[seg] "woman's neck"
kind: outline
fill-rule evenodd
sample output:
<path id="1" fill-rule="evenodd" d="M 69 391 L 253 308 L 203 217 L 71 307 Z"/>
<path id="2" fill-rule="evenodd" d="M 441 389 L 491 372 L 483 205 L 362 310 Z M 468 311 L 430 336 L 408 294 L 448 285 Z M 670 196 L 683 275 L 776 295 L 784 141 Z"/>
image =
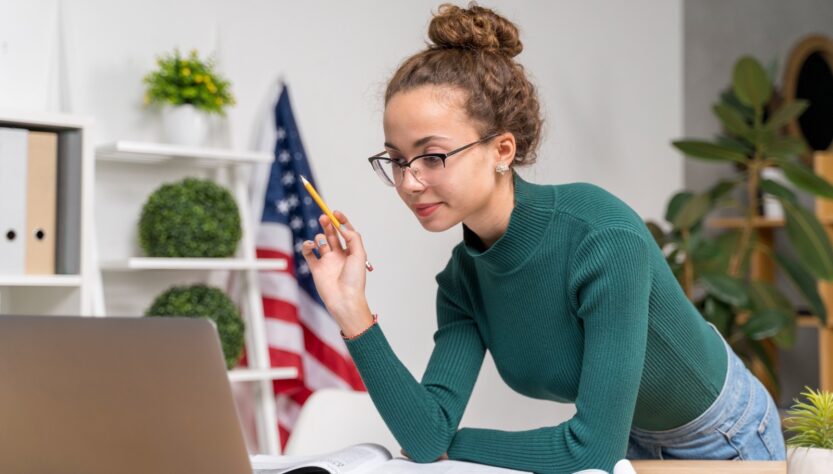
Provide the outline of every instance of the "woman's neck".
<path id="1" fill-rule="evenodd" d="M 501 180 L 496 190 L 490 197 L 488 202 L 481 211 L 465 220 L 464 224 L 479 237 L 486 248 L 490 247 L 506 232 L 514 206 L 514 177 L 510 175 Z"/>

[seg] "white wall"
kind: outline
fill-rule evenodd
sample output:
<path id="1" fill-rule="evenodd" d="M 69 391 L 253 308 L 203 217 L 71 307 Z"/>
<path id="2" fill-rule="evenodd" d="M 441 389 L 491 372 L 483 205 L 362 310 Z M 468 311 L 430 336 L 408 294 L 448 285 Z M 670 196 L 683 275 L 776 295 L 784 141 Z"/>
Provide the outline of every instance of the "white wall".
<path id="1" fill-rule="evenodd" d="M 161 1 L 67 0 L 62 3 L 62 49 L 67 55 L 60 82 L 66 86 L 60 101 L 64 111 L 95 116 L 99 143 L 118 139 L 157 140 L 159 131 L 155 116 L 141 109 L 142 77 L 153 65 L 154 56 L 178 46 L 218 52 L 221 71 L 231 79 L 238 101 L 223 127 L 226 142 L 240 148 L 250 146 L 255 119 L 269 88 L 282 74 L 289 83 L 296 114 L 318 182 L 329 202 L 348 213 L 365 238 L 369 254 L 378 269 L 369 276 L 368 296 L 394 349 L 418 378 L 428 360 L 434 327 L 434 275 L 441 270 L 460 235 L 459 228 L 442 234 L 425 233 L 391 190 L 378 183 L 364 159 L 382 147 L 381 119 L 384 84 L 401 60 L 424 46 L 426 27 L 438 2 L 339 1 Z M 537 84 L 546 110 L 547 127 L 538 165 L 525 174 L 534 181 L 545 183 L 588 181 L 601 185 L 628 202 L 644 217 L 661 217 L 667 198 L 682 185 L 681 159 L 667 143 L 681 134 L 681 7 L 681 0 L 593 1 L 506 1 L 483 2 L 520 24 L 525 50 L 519 57 Z M 573 414 L 572 406 L 525 399 L 505 388 L 488 360 L 463 423 L 469 426 L 521 429 L 557 423 Z M 122 279 L 108 294 L 118 295 L 120 307 L 143 309 L 153 294 Z M 123 244 L 133 234 L 99 225 L 103 254 L 118 254 L 133 246 Z M 101 187 L 113 193 L 131 184 L 114 172 Z"/>

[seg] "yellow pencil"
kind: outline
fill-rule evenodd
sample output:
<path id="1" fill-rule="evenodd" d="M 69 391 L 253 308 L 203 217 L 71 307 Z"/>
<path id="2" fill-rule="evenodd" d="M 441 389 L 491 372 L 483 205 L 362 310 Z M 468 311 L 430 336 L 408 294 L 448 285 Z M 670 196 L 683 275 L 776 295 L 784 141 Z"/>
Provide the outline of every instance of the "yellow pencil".
<path id="1" fill-rule="evenodd" d="M 309 181 L 305 177 L 300 175 L 303 184 L 313 199 L 321 209 L 329 218 L 338 232 L 341 233 L 340 230 L 341 224 L 332 213 L 328 207 Z M 368 271 L 373 271 L 373 267 L 368 260 L 364 263 Z"/>

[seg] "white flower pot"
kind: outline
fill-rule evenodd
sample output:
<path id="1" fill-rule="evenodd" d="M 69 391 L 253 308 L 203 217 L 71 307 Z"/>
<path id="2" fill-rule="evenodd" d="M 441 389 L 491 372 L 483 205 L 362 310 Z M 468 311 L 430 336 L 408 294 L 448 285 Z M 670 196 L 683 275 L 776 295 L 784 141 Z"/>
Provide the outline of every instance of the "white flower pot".
<path id="1" fill-rule="evenodd" d="M 763 196 L 763 213 L 765 217 L 772 219 L 784 219 L 784 212 L 783 207 L 780 201 L 770 194 L 764 193 Z M 787 179 L 782 169 L 775 167 L 766 167 L 761 172 L 761 178 L 774 181 L 788 188 L 792 188 L 792 184 Z"/>
<path id="2" fill-rule="evenodd" d="M 833 468 L 833 450 L 818 448 L 803 448 L 789 447 L 787 450 L 787 470 L 788 474 L 829 474 Z"/>
<path id="3" fill-rule="evenodd" d="M 162 122 L 166 141 L 173 144 L 189 146 L 201 146 L 205 144 L 207 136 L 208 126 L 206 114 L 200 111 L 194 106 L 189 104 L 174 106 L 165 106 L 162 111 Z"/>

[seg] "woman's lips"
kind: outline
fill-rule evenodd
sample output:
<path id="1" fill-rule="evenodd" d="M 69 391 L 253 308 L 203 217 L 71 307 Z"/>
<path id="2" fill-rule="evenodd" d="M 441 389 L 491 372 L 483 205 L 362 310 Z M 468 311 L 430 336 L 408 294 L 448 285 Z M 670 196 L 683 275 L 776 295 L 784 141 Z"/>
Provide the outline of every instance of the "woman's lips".
<path id="1" fill-rule="evenodd" d="M 419 205 L 415 206 L 415 210 L 420 217 L 426 217 L 432 214 L 442 203 L 436 203 L 428 205 Z"/>

